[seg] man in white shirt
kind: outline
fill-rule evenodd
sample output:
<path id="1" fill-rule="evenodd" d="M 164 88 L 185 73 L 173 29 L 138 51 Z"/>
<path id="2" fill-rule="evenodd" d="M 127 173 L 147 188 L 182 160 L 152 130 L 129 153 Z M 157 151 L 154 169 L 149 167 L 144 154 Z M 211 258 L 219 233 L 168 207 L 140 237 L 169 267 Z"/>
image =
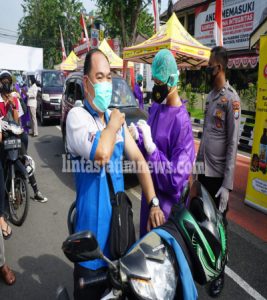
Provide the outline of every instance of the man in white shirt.
<path id="1" fill-rule="evenodd" d="M 28 98 L 27 105 L 29 109 L 30 113 L 31 121 L 32 134 L 34 137 L 38 136 L 38 125 L 36 115 L 37 102 L 37 98 L 38 88 L 36 84 L 35 78 L 32 78 L 31 81 L 31 86 L 28 91 Z"/>

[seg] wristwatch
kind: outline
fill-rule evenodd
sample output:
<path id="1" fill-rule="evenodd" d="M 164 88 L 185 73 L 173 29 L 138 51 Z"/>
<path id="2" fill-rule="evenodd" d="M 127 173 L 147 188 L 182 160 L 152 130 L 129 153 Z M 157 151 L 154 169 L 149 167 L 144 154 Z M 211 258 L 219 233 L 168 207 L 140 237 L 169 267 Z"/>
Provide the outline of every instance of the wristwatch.
<path id="1" fill-rule="evenodd" d="M 153 197 L 149 204 L 149 209 L 151 209 L 153 207 L 159 207 L 159 199 L 157 197 Z"/>

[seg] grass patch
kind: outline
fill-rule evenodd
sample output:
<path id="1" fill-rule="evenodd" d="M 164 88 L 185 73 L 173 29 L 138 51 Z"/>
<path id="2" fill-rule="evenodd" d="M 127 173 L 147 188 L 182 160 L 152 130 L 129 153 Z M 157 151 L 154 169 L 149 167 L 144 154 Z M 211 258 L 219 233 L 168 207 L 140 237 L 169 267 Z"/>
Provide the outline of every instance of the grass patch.
<path id="1" fill-rule="evenodd" d="M 200 119 L 204 119 L 204 112 L 200 109 L 191 109 L 193 110 L 188 109 L 188 110 L 190 113 L 192 118 Z"/>

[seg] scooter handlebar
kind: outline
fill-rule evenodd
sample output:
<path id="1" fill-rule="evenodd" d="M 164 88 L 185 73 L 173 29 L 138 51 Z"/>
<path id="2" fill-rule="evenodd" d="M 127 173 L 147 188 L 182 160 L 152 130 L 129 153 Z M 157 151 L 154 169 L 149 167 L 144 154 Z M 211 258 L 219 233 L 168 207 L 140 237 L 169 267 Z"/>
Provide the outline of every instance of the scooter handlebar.
<path id="1" fill-rule="evenodd" d="M 98 284 L 104 283 L 107 279 L 108 278 L 107 273 L 103 273 L 95 276 L 94 277 L 85 279 L 86 278 L 80 278 L 79 281 L 79 288 L 82 289 L 87 288 L 85 287 L 92 286 Z"/>

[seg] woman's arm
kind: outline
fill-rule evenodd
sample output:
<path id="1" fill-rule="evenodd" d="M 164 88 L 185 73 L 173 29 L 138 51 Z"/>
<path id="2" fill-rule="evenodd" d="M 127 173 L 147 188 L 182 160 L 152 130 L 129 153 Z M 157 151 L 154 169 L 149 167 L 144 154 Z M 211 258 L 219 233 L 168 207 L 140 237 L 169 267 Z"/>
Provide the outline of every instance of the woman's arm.
<path id="1" fill-rule="evenodd" d="M 138 148 L 131 135 L 127 127 L 128 126 L 124 126 L 125 132 L 125 151 L 127 156 L 131 161 L 135 163 L 135 165 L 137 172 L 138 179 L 148 204 L 151 202 L 152 198 L 156 196 L 155 192 L 154 187 L 150 173 L 149 168 L 142 154 Z M 151 226 L 154 227 L 159 226 L 165 222 L 164 215 L 160 207 L 151 207 L 150 212 L 148 223 L 148 230 L 150 230 Z"/>

